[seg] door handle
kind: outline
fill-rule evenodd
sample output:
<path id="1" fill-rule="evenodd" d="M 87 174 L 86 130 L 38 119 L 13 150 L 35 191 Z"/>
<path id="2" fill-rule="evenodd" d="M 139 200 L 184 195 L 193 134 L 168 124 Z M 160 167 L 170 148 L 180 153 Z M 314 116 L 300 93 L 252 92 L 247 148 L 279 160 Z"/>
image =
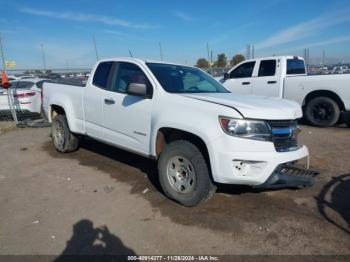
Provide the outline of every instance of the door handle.
<path id="1" fill-rule="evenodd" d="M 277 81 L 268 81 L 267 84 L 273 84 L 277 83 Z"/>
<path id="2" fill-rule="evenodd" d="M 115 101 L 113 99 L 109 98 L 110 99 L 104 99 L 104 103 L 108 105 L 115 104 Z"/>
<path id="3" fill-rule="evenodd" d="M 242 85 L 249 85 L 251 83 L 249 82 L 242 82 Z"/>

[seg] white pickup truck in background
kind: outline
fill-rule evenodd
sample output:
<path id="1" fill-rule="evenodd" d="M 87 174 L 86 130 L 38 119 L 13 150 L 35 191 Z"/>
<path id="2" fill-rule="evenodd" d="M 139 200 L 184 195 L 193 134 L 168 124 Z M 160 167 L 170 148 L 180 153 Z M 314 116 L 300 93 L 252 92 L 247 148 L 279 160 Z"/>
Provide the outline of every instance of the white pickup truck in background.
<path id="1" fill-rule="evenodd" d="M 315 173 L 308 169 L 297 167 L 292 164 L 301 159 L 308 159 L 309 154 L 306 146 L 298 145 L 297 138 L 299 131 L 296 120 L 302 117 L 301 107 L 297 103 L 277 98 L 265 98 L 235 95 L 202 70 L 192 67 L 167 63 L 146 61 L 133 58 L 113 58 L 99 61 L 93 69 L 85 87 L 48 83 L 43 84 L 43 104 L 45 113 L 52 124 L 52 140 L 57 151 L 64 153 L 77 150 L 79 145 L 79 136 L 88 136 L 105 143 L 157 160 L 160 185 L 168 197 L 188 206 L 193 206 L 206 199 L 215 191 L 215 183 L 241 184 L 264 188 L 275 187 L 295 187 L 312 186 Z"/>
<path id="2" fill-rule="evenodd" d="M 248 60 L 242 62 L 234 67 L 225 74 L 223 81 L 224 86 L 231 90 L 235 94 L 254 95 L 283 98 L 293 100 L 299 103 L 303 107 L 304 116 L 308 122 L 315 126 L 324 127 L 332 126 L 341 121 L 345 121 L 350 127 L 350 74 L 328 75 L 308 75 L 303 58 L 292 56 L 268 57 Z"/>

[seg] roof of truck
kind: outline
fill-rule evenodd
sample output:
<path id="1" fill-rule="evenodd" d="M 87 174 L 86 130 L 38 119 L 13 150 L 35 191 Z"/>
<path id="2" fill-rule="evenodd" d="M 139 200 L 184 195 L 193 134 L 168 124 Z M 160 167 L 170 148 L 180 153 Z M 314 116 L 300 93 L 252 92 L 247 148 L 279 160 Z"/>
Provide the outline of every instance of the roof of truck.
<path id="1" fill-rule="evenodd" d="M 254 59 L 249 59 L 245 60 L 245 62 L 250 61 L 262 60 L 263 58 L 263 60 L 282 59 L 292 59 L 296 58 L 299 59 L 304 60 L 304 58 L 300 56 L 286 55 L 288 56 L 274 56 L 260 57 L 252 58 Z"/>
<path id="2" fill-rule="evenodd" d="M 167 61 L 163 61 L 147 59 L 134 58 L 130 57 L 109 57 L 111 58 L 106 58 L 99 60 L 99 62 L 108 61 L 119 61 L 130 62 L 134 62 L 143 64 L 146 63 L 156 63 L 165 64 L 176 65 L 180 65 L 184 66 L 193 67 L 189 65 L 185 65 L 180 63 L 176 63 Z"/>

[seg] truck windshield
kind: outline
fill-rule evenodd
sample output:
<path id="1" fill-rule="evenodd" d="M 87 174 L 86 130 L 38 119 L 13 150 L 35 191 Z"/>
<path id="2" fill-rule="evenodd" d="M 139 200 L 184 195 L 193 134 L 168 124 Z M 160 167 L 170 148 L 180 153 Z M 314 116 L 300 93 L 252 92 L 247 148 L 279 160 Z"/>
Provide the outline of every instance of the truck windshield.
<path id="1" fill-rule="evenodd" d="M 225 88 L 218 82 L 214 79 L 205 73 L 198 69 L 191 67 L 176 65 L 156 63 L 147 63 L 147 65 L 158 81 L 167 92 L 174 93 L 229 93 L 229 91 Z"/>
<path id="2" fill-rule="evenodd" d="M 306 73 L 304 60 L 298 59 L 287 59 L 287 75 L 305 74 Z"/>

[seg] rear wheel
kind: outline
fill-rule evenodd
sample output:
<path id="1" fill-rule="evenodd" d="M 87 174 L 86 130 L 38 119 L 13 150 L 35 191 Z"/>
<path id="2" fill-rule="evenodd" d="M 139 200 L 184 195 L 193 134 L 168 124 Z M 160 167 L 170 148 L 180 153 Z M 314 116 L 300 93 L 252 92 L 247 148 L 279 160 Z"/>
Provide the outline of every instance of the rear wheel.
<path id="1" fill-rule="evenodd" d="M 161 154 L 158 162 L 159 180 L 165 194 L 170 198 L 186 206 L 194 206 L 206 200 L 215 192 L 216 188 L 212 183 L 206 161 L 203 155 L 197 147 L 188 141 L 183 140 L 179 140 L 166 145 Z"/>
<path id="2" fill-rule="evenodd" d="M 340 110 L 338 104 L 332 99 L 328 97 L 315 97 L 306 105 L 304 113 L 306 118 L 310 124 L 320 127 L 327 127 L 335 125 L 339 119 L 340 114 Z"/>
<path id="3" fill-rule="evenodd" d="M 70 131 L 67 120 L 65 115 L 56 115 L 53 120 L 51 127 L 52 135 L 52 140 L 55 147 L 58 152 L 65 153 L 72 152 L 77 150 L 79 145 L 79 139 Z"/>

